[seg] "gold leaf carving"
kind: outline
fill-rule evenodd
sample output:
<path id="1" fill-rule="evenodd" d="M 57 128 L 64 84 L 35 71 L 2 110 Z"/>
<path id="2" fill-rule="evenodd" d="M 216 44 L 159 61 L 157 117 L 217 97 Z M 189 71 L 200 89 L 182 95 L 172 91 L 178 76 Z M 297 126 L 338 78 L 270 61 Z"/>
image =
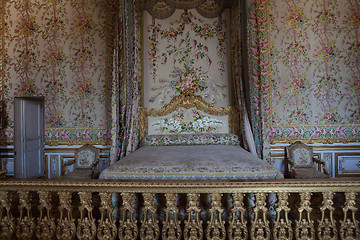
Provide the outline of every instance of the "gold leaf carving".
<path id="1" fill-rule="evenodd" d="M 310 218 L 310 214 L 312 210 L 310 206 L 311 193 L 309 192 L 301 192 L 300 195 L 301 203 L 300 201 L 299 216 L 299 220 L 295 220 L 295 235 L 296 239 L 314 239 L 315 237 L 315 233 L 314 224 L 312 220 Z M 307 215 L 304 219 L 303 217 L 303 212 Z"/>
<path id="2" fill-rule="evenodd" d="M 203 239 L 203 233 L 202 222 L 199 218 L 200 208 L 198 205 L 199 198 L 199 194 L 198 194 L 191 193 L 187 195 L 188 197 L 188 202 L 187 213 L 188 217 L 185 221 L 184 234 L 184 239 L 187 240 L 192 240 Z"/>
<path id="3" fill-rule="evenodd" d="M 359 239 L 360 237 L 359 221 L 355 219 L 355 214 L 357 211 L 355 197 L 356 199 L 356 192 L 346 192 L 345 195 L 345 205 L 343 208 L 344 218 L 342 222 L 341 220 L 340 235 L 341 239 L 347 239 L 345 240 L 355 239 Z"/>
<path id="4" fill-rule="evenodd" d="M 228 238 L 231 240 L 237 240 L 244 239 L 244 240 L 248 239 L 248 232 L 247 228 L 246 223 L 244 220 L 244 215 L 245 211 L 244 204 L 244 194 L 242 193 L 234 193 L 232 194 L 233 200 L 233 208 L 231 209 L 231 213 L 232 217 L 228 228 Z"/>
<path id="5" fill-rule="evenodd" d="M 293 233 L 291 223 L 288 218 L 288 214 L 290 210 L 288 206 L 288 197 L 289 193 L 285 192 L 281 192 L 279 193 L 278 194 L 278 206 L 276 209 L 276 220 L 273 227 L 273 236 L 275 240 L 291 240 L 293 236 Z M 284 217 L 282 217 L 282 212 L 284 215 Z"/>
<path id="6" fill-rule="evenodd" d="M 269 240 L 270 238 L 270 232 L 269 223 L 266 217 L 267 208 L 266 207 L 266 193 L 256 193 L 256 205 L 254 209 L 254 213 L 255 215 L 254 220 L 251 221 L 251 230 L 250 228 L 251 239 L 262 240 Z"/>
<path id="7" fill-rule="evenodd" d="M 145 137 L 147 131 L 148 121 L 148 116 L 164 116 L 172 112 L 176 111 L 180 108 L 184 108 L 188 109 L 194 107 L 197 109 L 205 112 L 212 115 L 229 115 L 229 126 L 231 129 L 231 133 L 237 134 L 238 130 L 238 109 L 234 106 L 230 106 L 226 108 L 216 108 L 207 103 L 199 96 L 189 91 L 186 91 L 179 95 L 174 97 L 171 101 L 160 109 L 148 109 L 144 107 L 140 108 L 140 140 Z"/>

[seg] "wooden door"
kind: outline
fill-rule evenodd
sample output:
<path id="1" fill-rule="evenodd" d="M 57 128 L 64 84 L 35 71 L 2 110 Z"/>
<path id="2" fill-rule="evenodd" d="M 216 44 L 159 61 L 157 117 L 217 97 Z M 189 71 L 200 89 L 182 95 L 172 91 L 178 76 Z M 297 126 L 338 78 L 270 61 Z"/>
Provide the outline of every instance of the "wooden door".
<path id="1" fill-rule="evenodd" d="M 15 178 L 27 178 L 44 177 L 44 97 L 17 97 L 15 100 L 15 119 L 14 132 L 15 140 L 14 138 Z"/>

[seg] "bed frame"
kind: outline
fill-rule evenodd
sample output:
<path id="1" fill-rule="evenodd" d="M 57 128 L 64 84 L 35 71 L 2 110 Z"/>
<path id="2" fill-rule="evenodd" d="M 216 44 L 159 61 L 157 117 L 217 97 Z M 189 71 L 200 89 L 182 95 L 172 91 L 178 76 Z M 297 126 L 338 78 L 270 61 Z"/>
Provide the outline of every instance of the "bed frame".
<path id="1" fill-rule="evenodd" d="M 224 108 L 217 108 L 212 106 L 208 103 L 204 101 L 202 97 L 197 95 L 190 91 L 186 91 L 179 95 L 174 97 L 169 103 L 165 105 L 160 109 L 156 109 L 154 108 L 150 109 L 143 107 L 140 108 L 140 120 L 139 124 L 140 132 L 140 141 L 148 134 L 149 124 L 149 117 L 158 117 L 160 118 L 179 110 L 181 108 L 189 109 L 191 108 L 195 108 L 200 111 L 213 116 L 227 116 L 227 122 L 228 128 L 227 133 L 238 134 L 239 127 L 239 117 L 238 110 L 236 106 L 231 106 Z"/>

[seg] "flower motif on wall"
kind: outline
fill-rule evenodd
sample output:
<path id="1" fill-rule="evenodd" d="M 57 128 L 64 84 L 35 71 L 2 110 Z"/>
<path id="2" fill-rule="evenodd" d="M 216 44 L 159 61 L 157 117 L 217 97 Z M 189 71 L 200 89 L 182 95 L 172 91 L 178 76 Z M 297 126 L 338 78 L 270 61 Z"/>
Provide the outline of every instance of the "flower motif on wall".
<path id="1" fill-rule="evenodd" d="M 39 29 L 39 25 L 36 22 L 35 16 L 29 16 L 29 17 L 22 19 L 21 20 L 21 21 L 15 30 L 15 33 L 20 33 L 24 35 L 32 35 Z"/>
<path id="2" fill-rule="evenodd" d="M 223 81 L 222 77 L 226 70 L 225 65 L 226 60 L 225 55 L 225 35 L 224 28 L 226 25 L 226 20 L 221 23 L 217 22 L 210 24 L 203 21 L 190 13 L 180 15 L 180 19 L 172 22 L 170 27 L 162 28 L 160 24 L 153 24 L 148 27 L 150 34 L 148 37 L 149 43 L 149 49 L 148 53 L 149 57 L 150 74 L 154 82 L 157 86 L 152 88 L 154 92 L 148 101 L 154 102 L 156 98 L 160 98 L 160 103 L 163 103 L 167 93 L 173 96 L 187 90 L 195 92 L 201 92 L 205 96 L 211 96 L 211 103 L 215 104 L 215 98 L 227 98 L 223 93 L 221 96 L 221 89 L 225 89 L 225 85 L 220 83 L 217 84 L 217 80 Z M 165 71 L 160 74 L 160 68 Z M 210 76 L 215 79 L 210 81 Z"/>
<path id="3" fill-rule="evenodd" d="M 206 89 L 207 88 L 206 81 L 209 77 L 202 69 L 201 67 L 192 67 L 190 68 L 185 65 L 184 64 L 184 69 L 176 68 L 173 71 L 171 76 L 174 80 L 171 83 L 171 87 L 175 89 L 177 92 L 181 93 L 187 90 L 189 90 L 195 92 L 200 92 Z"/>
<path id="4" fill-rule="evenodd" d="M 184 119 L 184 110 L 182 110 L 173 114 L 170 118 L 166 118 L 157 122 L 153 123 L 152 126 L 158 126 L 160 132 L 169 134 L 190 133 L 203 133 L 216 132 L 219 127 L 224 124 L 223 122 L 213 118 L 211 118 L 200 113 L 199 111 L 195 110 L 192 111 L 190 120 Z"/>

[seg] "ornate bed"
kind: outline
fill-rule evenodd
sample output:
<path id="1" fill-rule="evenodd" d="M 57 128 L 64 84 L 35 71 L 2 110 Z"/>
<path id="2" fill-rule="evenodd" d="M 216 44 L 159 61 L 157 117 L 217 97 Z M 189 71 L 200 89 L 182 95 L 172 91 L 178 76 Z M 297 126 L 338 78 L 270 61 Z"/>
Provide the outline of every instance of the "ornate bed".
<path id="1" fill-rule="evenodd" d="M 238 129 L 238 115 L 236 107 L 231 106 L 227 108 L 215 108 L 205 102 L 200 96 L 187 92 L 173 98 L 171 102 L 160 109 L 152 109 L 140 108 L 140 148 L 107 168 L 100 174 L 100 179 L 125 180 L 231 180 L 254 179 L 268 179 L 283 178 L 282 173 L 273 166 L 248 152 L 240 146 L 240 142 L 236 133 Z"/>

